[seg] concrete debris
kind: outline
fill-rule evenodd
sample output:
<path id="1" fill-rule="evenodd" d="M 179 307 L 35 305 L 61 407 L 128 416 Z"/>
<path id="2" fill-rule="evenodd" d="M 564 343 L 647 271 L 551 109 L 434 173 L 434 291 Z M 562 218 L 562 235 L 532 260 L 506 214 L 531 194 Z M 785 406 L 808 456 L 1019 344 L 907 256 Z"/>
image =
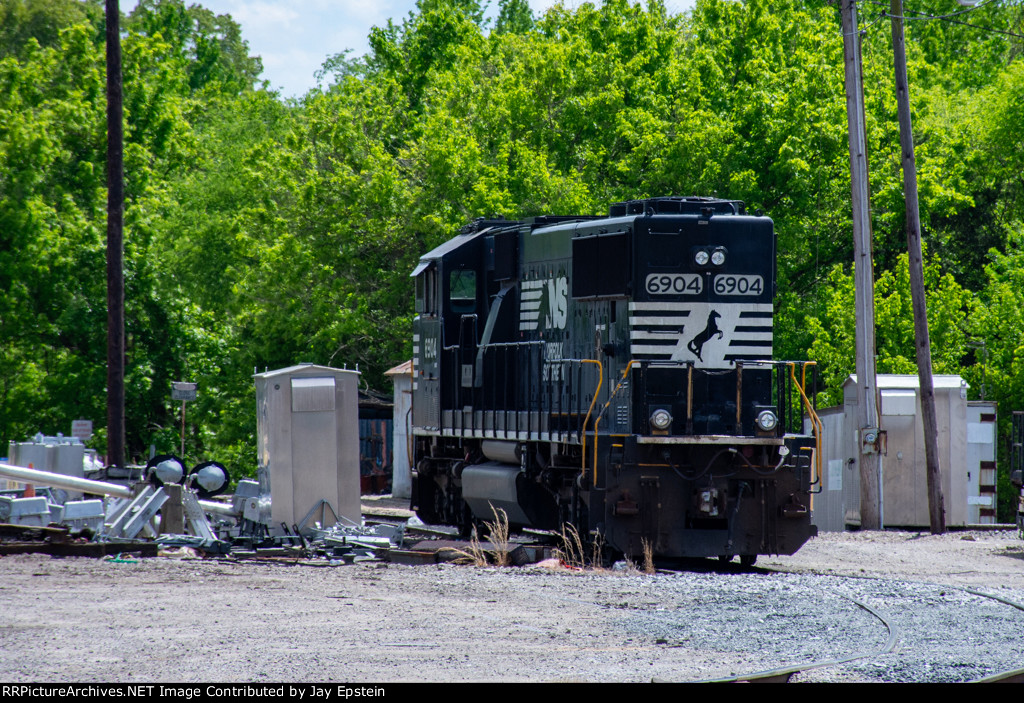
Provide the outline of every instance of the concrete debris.
<path id="1" fill-rule="evenodd" d="M 191 547 L 183 546 L 171 546 L 158 549 L 158 556 L 173 559 L 198 559 L 202 558 L 202 554 L 198 550 Z"/>

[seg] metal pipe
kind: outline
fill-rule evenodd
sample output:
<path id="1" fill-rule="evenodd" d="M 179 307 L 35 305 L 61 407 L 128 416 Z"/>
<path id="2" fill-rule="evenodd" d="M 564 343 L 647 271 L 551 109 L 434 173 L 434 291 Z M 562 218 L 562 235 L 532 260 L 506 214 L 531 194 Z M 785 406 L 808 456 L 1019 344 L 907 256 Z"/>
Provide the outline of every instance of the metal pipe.
<path id="1" fill-rule="evenodd" d="M 131 498 L 135 495 L 130 488 L 122 485 L 109 483 L 48 472 L 6 464 L 0 462 L 0 476 L 36 485 L 42 485 L 96 494 L 108 495 L 125 498 Z"/>
<path id="2" fill-rule="evenodd" d="M 48 486 L 65 489 L 125 498 L 133 498 L 135 494 L 130 487 L 121 485 L 21 467 L 8 464 L 0 463 L 0 476 L 31 484 Z M 205 512 L 234 517 L 238 514 L 231 505 L 211 501 L 199 500 L 199 504 Z"/>
<path id="3" fill-rule="evenodd" d="M 237 517 L 240 513 L 234 509 L 231 505 L 214 501 L 198 500 L 200 506 L 206 513 L 213 513 L 230 517 Z"/>

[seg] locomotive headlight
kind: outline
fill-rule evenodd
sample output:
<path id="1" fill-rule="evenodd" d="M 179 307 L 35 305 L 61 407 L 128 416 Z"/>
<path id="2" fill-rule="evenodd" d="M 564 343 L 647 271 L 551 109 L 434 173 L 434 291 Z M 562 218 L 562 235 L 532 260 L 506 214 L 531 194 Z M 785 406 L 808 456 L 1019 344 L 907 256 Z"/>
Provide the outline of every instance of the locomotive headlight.
<path id="1" fill-rule="evenodd" d="M 657 409 L 652 414 L 650 418 L 650 423 L 653 428 L 659 431 L 667 431 L 671 426 L 673 418 L 667 410 L 663 409 Z"/>
<path id="2" fill-rule="evenodd" d="M 707 264 L 710 258 L 708 251 L 704 250 L 700 250 L 695 253 L 694 258 L 696 264 L 700 266 L 708 265 Z"/>
<path id="3" fill-rule="evenodd" d="M 711 260 L 712 264 L 716 266 L 720 266 L 724 264 L 726 259 L 726 255 L 725 250 L 721 249 L 716 249 L 711 255 Z"/>
<path id="4" fill-rule="evenodd" d="M 774 430 L 778 424 L 778 419 L 774 412 L 770 410 L 763 410 L 757 415 L 756 422 L 758 426 L 761 430 L 766 432 Z"/>

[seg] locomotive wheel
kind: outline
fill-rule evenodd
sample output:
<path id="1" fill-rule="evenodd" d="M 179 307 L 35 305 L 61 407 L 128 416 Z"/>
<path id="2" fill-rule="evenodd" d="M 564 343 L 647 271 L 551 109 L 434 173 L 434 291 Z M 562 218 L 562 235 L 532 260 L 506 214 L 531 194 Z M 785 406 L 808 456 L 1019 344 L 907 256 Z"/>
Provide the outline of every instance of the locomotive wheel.
<path id="1" fill-rule="evenodd" d="M 718 555 L 718 559 L 720 563 L 725 564 L 730 563 L 734 557 L 734 555 L 728 554 Z"/>
<path id="2" fill-rule="evenodd" d="M 486 521 L 478 519 L 471 519 L 471 527 L 475 527 L 478 540 L 485 541 L 489 540 L 491 531 Z"/>
<path id="3" fill-rule="evenodd" d="M 468 505 L 463 504 L 462 518 L 458 524 L 460 538 L 465 539 L 469 539 L 472 533 L 475 523 L 471 510 Z"/>
<path id="4" fill-rule="evenodd" d="M 625 555 L 620 551 L 608 545 L 604 545 L 600 550 L 601 566 L 607 568 L 611 568 L 615 563 L 624 559 Z"/>
<path id="5" fill-rule="evenodd" d="M 740 555 L 740 561 L 741 565 L 745 567 L 749 567 L 753 566 L 756 562 L 757 558 L 757 554 L 747 554 L 743 555 Z"/>

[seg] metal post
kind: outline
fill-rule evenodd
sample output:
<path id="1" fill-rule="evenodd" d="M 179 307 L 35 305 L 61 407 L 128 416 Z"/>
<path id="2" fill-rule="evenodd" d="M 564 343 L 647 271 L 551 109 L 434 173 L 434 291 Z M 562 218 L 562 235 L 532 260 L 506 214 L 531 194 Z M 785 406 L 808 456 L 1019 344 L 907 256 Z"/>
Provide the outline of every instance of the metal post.
<path id="1" fill-rule="evenodd" d="M 876 381 L 873 295 L 873 266 L 863 92 L 861 69 L 860 36 L 858 28 L 855 0 L 840 0 L 844 43 L 845 83 L 849 131 L 855 271 L 856 325 L 856 364 L 860 435 L 860 447 L 857 453 L 860 467 L 861 525 L 863 529 L 881 529 L 879 505 L 880 495 L 881 457 L 878 451 L 878 417 Z"/>
<path id="2" fill-rule="evenodd" d="M 915 154 L 912 130 L 904 37 L 902 0 L 890 0 L 890 10 L 901 149 L 901 158 L 906 206 L 906 218 L 909 270 L 915 333 L 915 347 L 918 370 L 925 448 L 930 525 L 932 534 L 941 534 L 946 530 L 937 441 L 937 426 L 925 292 L 924 288 L 920 222 Z"/>
<path id="3" fill-rule="evenodd" d="M 185 417 L 186 413 L 185 408 L 187 400 L 182 400 L 181 413 L 181 419 L 182 423 L 181 428 L 181 447 L 180 456 L 184 459 L 185 454 L 184 450 L 185 446 Z"/>
<path id="4" fill-rule="evenodd" d="M 172 382 L 172 400 L 182 400 L 181 415 L 181 458 L 183 459 L 185 455 L 185 408 L 187 401 L 191 401 L 197 399 L 197 384 L 190 382 Z"/>

